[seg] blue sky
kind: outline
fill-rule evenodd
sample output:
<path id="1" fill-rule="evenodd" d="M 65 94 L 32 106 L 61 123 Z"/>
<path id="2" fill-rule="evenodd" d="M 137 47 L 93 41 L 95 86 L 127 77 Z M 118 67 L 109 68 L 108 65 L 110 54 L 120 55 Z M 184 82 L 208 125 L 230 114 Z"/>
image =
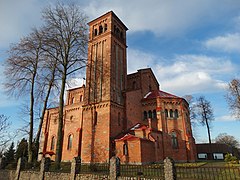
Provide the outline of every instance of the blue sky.
<path id="1" fill-rule="evenodd" d="M 82 0 L 77 2 L 89 18 L 89 21 L 111 10 L 113 10 L 129 29 L 127 33 L 128 55 L 128 72 L 131 73 L 140 68 L 151 67 L 159 81 L 161 89 L 179 96 L 189 95 L 190 94 L 196 97 L 203 94 L 211 103 L 214 110 L 215 120 L 212 124 L 212 136 L 213 140 L 219 133 L 226 133 L 234 136 L 240 141 L 238 129 L 240 128 L 240 122 L 233 118 L 230 113 L 224 97 L 226 90 L 227 83 L 233 78 L 240 77 L 240 1 L 236 0 L 185 0 L 181 1 L 175 0 L 170 1 L 162 0 L 152 0 L 148 1 L 142 0 L 114 0 L 110 1 L 104 0 L 99 1 L 95 0 Z M 47 5 L 56 3 L 56 1 L 38 0 L 7 0 L 9 1 L 0 0 L 0 64 L 1 66 L 4 60 L 7 56 L 6 51 L 9 47 L 10 43 L 18 42 L 20 38 L 29 33 L 32 27 L 38 27 L 41 23 L 41 9 Z M 2 73 L 4 68 L 0 66 L 0 112 L 9 116 L 14 128 L 21 127 L 23 123 L 19 115 L 22 104 L 22 98 L 17 100 L 6 96 L 2 83 L 4 80 Z M 207 142 L 207 132 L 205 127 L 194 127 L 194 133 L 197 142 Z"/>

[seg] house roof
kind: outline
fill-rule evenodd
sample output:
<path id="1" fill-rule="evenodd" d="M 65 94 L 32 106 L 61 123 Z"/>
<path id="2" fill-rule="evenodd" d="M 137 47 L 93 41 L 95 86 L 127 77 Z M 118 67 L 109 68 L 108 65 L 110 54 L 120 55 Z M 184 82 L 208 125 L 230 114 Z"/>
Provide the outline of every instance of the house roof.
<path id="1" fill-rule="evenodd" d="M 174 95 L 163 91 L 161 90 L 154 90 L 156 91 L 152 91 L 148 93 L 144 96 L 144 99 L 153 99 L 158 97 L 167 98 L 181 98 L 179 97 Z"/>
<path id="2" fill-rule="evenodd" d="M 204 143 L 202 144 L 196 144 L 197 153 L 212 153 L 209 151 L 212 151 L 214 153 L 225 153 L 232 152 L 232 148 L 225 144 L 212 143 L 211 145 L 211 149 L 210 146 L 210 144 L 208 143 Z"/>

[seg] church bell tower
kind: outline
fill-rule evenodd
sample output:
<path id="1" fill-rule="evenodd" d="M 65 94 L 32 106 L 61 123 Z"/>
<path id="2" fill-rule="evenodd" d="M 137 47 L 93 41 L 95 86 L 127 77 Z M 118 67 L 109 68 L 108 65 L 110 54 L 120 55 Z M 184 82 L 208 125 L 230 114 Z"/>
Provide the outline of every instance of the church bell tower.
<path id="1" fill-rule="evenodd" d="M 82 148 L 81 157 L 83 162 L 107 162 L 114 152 L 113 138 L 123 130 L 126 128 L 126 122 L 125 99 L 124 93 L 126 89 L 127 72 L 126 55 L 126 34 L 127 28 L 117 16 L 111 11 L 88 23 L 89 27 L 88 58 L 86 74 L 85 104 L 83 107 L 83 119 Z"/>

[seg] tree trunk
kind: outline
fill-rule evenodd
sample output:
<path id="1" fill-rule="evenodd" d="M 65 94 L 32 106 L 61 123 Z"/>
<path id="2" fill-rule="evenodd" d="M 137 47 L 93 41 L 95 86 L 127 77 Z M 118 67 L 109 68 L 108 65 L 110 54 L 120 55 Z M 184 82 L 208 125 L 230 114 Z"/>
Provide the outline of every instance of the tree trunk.
<path id="1" fill-rule="evenodd" d="M 62 156 L 62 152 L 63 138 L 63 116 L 64 100 L 64 95 L 66 79 L 66 70 L 63 74 L 62 79 L 61 89 L 60 93 L 59 102 L 59 117 L 58 128 L 57 141 L 56 152 L 55 167 L 56 169 L 60 169 L 60 164 Z"/>
<path id="2" fill-rule="evenodd" d="M 42 128 L 42 126 L 46 110 L 47 109 L 47 105 L 50 94 L 53 84 L 55 76 L 56 65 L 55 65 L 53 70 L 52 72 L 52 76 L 50 81 L 49 82 L 48 90 L 44 101 L 44 105 L 42 111 L 42 113 L 40 119 L 38 130 L 36 137 L 35 143 L 37 151 L 39 148 L 39 144 L 40 136 Z"/>
<path id="3" fill-rule="evenodd" d="M 29 112 L 30 116 L 29 129 L 29 133 L 28 150 L 28 163 L 32 163 L 33 159 L 32 145 L 33 135 L 33 127 L 34 111 L 33 113 L 34 109 L 34 85 L 35 81 L 36 71 L 33 73 L 32 80 L 31 88 L 30 97 L 30 114 Z"/>
<path id="4" fill-rule="evenodd" d="M 209 148 L 210 152 L 210 159 L 213 159 L 212 148 L 211 138 L 210 129 L 207 118 L 205 121 L 206 121 L 207 130 L 208 132 L 209 146 L 210 150 Z"/>

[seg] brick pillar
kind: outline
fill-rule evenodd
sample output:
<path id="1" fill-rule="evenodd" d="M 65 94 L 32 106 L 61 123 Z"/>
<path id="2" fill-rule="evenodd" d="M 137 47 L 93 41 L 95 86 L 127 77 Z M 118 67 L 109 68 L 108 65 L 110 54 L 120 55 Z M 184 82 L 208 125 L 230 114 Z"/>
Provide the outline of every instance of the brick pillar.
<path id="1" fill-rule="evenodd" d="M 22 164 L 22 159 L 20 158 L 18 159 L 17 168 L 15 173 L 15 177 L 14 180 L 19 180 L 20 172 Z"/>
<path id="2" fill-rule="evenodd" d="M 46 172 L 50 171 L 49 170 L 50 164 L 51 161 L 50 158 L 42 158 L 40 166 L 39 180 L 44 180 L 45 171 Z"/>
<path id="3" fill-rule="evenodd" d="M 76 157 L 74 158 L 73 159 L 71 165 L 71 180 L 75 180 L 76 178 L 76 174 L 80 172 L 81 162 L 81 161 L 80 157 Z"/>
<path id="4" fill-rule="evenodd" d="M 120 162 L 118 157 L 114 156 L 110 159 L 110 164 L 109 169 L 110 173 L 109 171 L 109 179 L 112 180 L 116 180 L 118 175 L 121 173 L 119 172 L 120 166 Z"/>
<path id="5" fill-rule="evenodd" d="M 164 161 L 164 174 L 165 180 L 176 180 L 176 169 L 174 163 L 174 162 L 171 158 L 167 157 Z"/>

